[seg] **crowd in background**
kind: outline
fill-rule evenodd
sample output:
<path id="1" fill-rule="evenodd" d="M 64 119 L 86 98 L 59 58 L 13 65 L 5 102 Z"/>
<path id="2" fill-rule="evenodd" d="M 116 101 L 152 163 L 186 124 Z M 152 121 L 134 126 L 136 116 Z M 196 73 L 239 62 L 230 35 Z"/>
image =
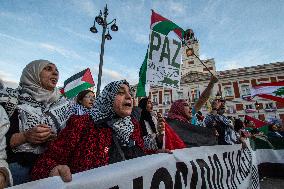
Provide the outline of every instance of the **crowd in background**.
<path id="1" fill-rule="evenodd" d="M 130 91 L 129 84 L 126 80 L 115 81 L 108 84 L 96 98 L 94 92 L 90 90 L 81 91 L 75 100 L 68 100 L 60 94 L 56 86 L 59 76 L 59 72 L 55 64 L 47 60 L 34 60 L 23 69 L 18 89 L 11 89 L 0 85 L 0 188 L 25 183 L 30 181 L 53 176 L 60 176 L 64 182 L 72 181 L 72 174 L 110 164 L 154 153 L 171 153 L 171 150 L 202 146 L 242 144 L 243 149 L 247 147 L 245 139 L 249 137 L 266 137 L 284 138 L 284 129 L 274 124 L 269 125 L 269 131 L 266 135 L 255 128 L 253 122 L 245 121 L 235 118 L 225 117 L 225 99 L 214 99 L 211 103 L 211 110 L 206 116 L 201 114 L 200 109 L 208 100 L 214 86 L 218 81 L 217 77 L 212 77 L 207 87 L 203 92 L 197 102 L 192 106 L 182 99 L 173 102 L 167 116 L 163 117 L 160 112 L 154 112 L 151 100 L 147 97 L 140 100 L 137 105 Z M 251 128 L 250 132 L 244 128 Z"/>

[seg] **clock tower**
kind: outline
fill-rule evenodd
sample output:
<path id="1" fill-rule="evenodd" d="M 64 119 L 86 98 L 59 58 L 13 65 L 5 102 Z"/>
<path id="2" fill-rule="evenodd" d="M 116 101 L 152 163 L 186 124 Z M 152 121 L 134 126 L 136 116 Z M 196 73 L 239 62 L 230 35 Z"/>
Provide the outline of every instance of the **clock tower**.
<path id="1" fill-rule="evenodd" d="M 182 60 L 183 62 L 181 71 L 182 75 L 182 76 L 190 72 L 199 72 L 206 73 L 208 72 L 205 68 L 200 62 L 197 57 L 201 58 L 200 57 L 199 50 L 199 42 L 195 36 L 193 30 L 191 29 L 189 29 L 185 31 L 185 40 L 183 46 L 183 51 Z M 202 60 L 202 62 L 211 70 L 209 71 L 215 72 L 215 63 L 213 59 L 209 59 L 211 60 Z"/>

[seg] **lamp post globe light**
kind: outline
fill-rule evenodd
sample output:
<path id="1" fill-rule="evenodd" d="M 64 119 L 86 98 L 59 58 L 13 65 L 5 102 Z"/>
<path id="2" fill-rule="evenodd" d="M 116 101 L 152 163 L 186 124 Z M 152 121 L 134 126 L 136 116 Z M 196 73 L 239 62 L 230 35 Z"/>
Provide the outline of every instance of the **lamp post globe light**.
<path id="1" fill-rule="evenodd" d="M 107 4 L 104 8 L 103 14 L 101 10 L 100 11 L 99 15 L 95 17 L 94 23 L 90 30 L 93 33 L 98 33 L 98 31 L 95 25 L 96 25 L 96 23 L 102 27 L 102 36 L 101 47 L 100 58 L 99 69 L 97 87 L 96 96 L 98 96 L 100 92 L 101 80 L 102 74 L 103 60 L 104 52 L 104 48 L 105 40 L 111 40 L 112 38 L 112 37 L 109 32 L 109 25 L 111 25 L 110 29 L 113 31 L 118 31 L 118 27 L 116 24 L 116 19 L 114 19 L 110 22 L 108 23 L 107 21 L 108 11 Z M 106 33 L 107 30 L 107 35 Z"/>

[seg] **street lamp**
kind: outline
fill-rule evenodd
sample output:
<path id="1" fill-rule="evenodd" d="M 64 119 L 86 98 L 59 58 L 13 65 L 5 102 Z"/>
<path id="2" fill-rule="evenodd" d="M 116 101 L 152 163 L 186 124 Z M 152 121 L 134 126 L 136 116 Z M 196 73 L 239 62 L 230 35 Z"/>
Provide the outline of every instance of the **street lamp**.
<path id="1" fill-rule="evenodd" d="M 103 61 L 104 49 L 105 39 L 107 40 L 111 40 L 112 38 L 112 37 L 109 32 L 109 27 L 107 26 L 111 25 L 110 29 L 113 31 L 118 31 L 118 27 L 116 24 L 116 19 L 114 19 L 110 22 L 108 23 L 107 21 L 108 11 L 107 4 L 104 8 L 103 14 L 101 10 L 100 11 L 99 15 L 95 17 L 94 23 L 90 30 L 93 33 L 98 33 L 98 31 L 95 25 L 96 23 L 103 27 L 102 34 L 101 48 L 100 57 L 99 69 L 98 78 L 97 89 L 96 96 L 98 96 L 100 92 L 101 81 L 102 73 Z M 107 30 L 107 35 L 106 33 Z"/>

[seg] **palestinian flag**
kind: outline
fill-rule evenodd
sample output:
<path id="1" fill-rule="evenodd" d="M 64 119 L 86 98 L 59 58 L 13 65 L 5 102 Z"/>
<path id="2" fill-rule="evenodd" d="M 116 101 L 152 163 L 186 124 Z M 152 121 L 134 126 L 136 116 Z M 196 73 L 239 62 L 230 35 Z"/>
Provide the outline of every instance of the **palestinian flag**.
<path id="1" fill-rule="evenodd" d="M 94 86 L 95 85 L 91 72 L 89 68 L 86 69 L 74 75 L 67 79 L 64 83 L 63 91 L 61 90 L 63 93 L 67 98 L 72 98 L 82 91 Z"/>
<path id="2" fill-rule="evenodd" d="M 168 35 L 169 32 L 174 31 L 181 40 L 183 39 L 184 34 L 184 30 L 180 27 L 171 21 L 155 12 L 152 9 L 151 22 L 150 29 L 151 29 L 156 32 L 160 33 L 164 35 Z M 147 65 L 148 51 L 145 56 L 144 60 L 140 68 L 139 75 L 139 82 L 137 88 L 136 96 L 139 97 L 145 97 L 146 95 L 145 87 L 146 83 L 146 79 Z"/>
<path id="3" fill-rule="evenodd" d="M 258 166 L 259 175 L 262 177 L 273 177 L 284 178 L 284 171 L 283 173 L 284 167 L 284 138 L 272 137 L 256 137 L 250 139 L 250 145 L 252 148 L 256 158 Z"/>
<path id="4" fill-rule="evenodd" d="M 282 82 L 278 82 L 266 83 L 255 86 L 251 89 L 251 92 L 252 96 L 257 96 L 275 101 L 282 103 L 284 103 L 284 81 L 280 81 Z"/>
<path id="5" fill-rule="evenodd" d="M 167 34 L 171 31 L 174 31 L 181 40 L 183 39 L 184 31 L 183 29 L 171 21 L 155 12 L 152 10 L 151 20 L 151 24 L 150 26 L 151 30 L 155 31 L 164 35 L 169 35 Z"/>
<path id="6" fill-rule="evenodd" d="M 258 119 L 252 117 L 247 115 L 246 114 L 244 119 L 250 121 L 254 122 L 256 128 L 258 128 L 262 127 L 266 125 L 268 125 L 268 123 Z"/>

